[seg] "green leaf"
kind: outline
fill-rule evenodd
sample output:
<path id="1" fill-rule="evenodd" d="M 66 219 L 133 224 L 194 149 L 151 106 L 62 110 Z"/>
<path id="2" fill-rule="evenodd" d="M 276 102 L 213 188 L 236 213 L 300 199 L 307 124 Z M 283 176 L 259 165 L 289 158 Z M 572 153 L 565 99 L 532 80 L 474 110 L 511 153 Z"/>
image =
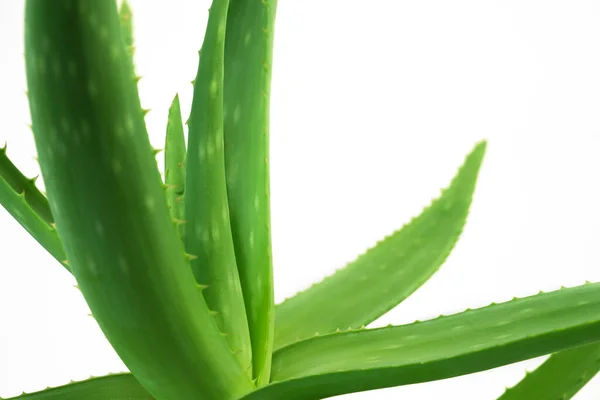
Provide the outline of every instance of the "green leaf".
<path id="1" fill-rule="evenodd" d="M 184 165 L 186 154 L 186 149 L 183 125 L 180 108 L 179 96 L 177 94 L 173 100 L 169 109 L 165 148 L 165 178 L 167 203 L 173 218 L 179 226 L 179 233 L 183 237 L 184 230 L 182 224 L 184 221 L 184 201 L 185 175 L 186 169 Z"/>
<path id="2" fill-rule="evenodd" d="M 253 355 L 253 373 L 259 386 L 268 383 L 273 342 L 274 316 L 274 304 L 270 217 L 269 148 L 269 111 L 271 84 L 273 43 L 277 0 L 248 1 L 244 0 L 231 0 L 227 20 L 225 51 L 225 90 L 224 94 L 225 126 L 225 157 L 228 194 L 234 245 L 250 330 Z"/>
<path id="3" fill-rule="evenodd" d="M 130 56 L 131 61 L 132 65 L 136 65 L 135 64 L 133 59 L 135 50 L 134 43 L 134 38 L 133 13 L 130 5 L 128 0 L 123 0 L 119 9 L 119 15 L 121 23 L 121 34 L 127 51 Z"/>
<path id="4" fill-rule="evenodd" d="M 532 399 L 539 400 L 569 400 L 594 377 L 600 369 L 600 343 L 593 343 L 552 354 L 544 363 L 532 372 L 528 372 L 525 378 L 516 385 L 506 390 L 498 400 L 528 400 Z"/>
<path id="5" fill-rule="evenodd" d="M 301 400 L 318 399 L 341 394 L 443 379 L 489 369 L 600 340 L 600 282 L 519 299 L 428 321 L 393 327 L 337 333 L 316 337 L 285 347 L 274 353 L 272 372 L 272 384 L 246 396 L 245 400 L 297 399 Z"/>
<path id="6" fill-rule="evenodd" d="M 44 221 L 48 224 L 52 224 L 54 222 L 48 202 L 46 198 L 35 185 L 36 178 L 26 178 L 7 156 L 7 145 L 0 149 L 0 178 L 10 185 L 15 192 L 24 194 L 25 199 L 33 211 Z"/>
<path id="7" fill-rule="evenodd" d="M 151 400 L 154 398 L 136 381 L 132 374 L 116 374 L 97 378 L 92 378 L 88 380 L 79 382 L 74 382 L 69 384 L 32 393 L 25 394 L 5 400 L 113 400 Z"/>
<path id="8" fill-rule="evenodd" d="M 210 10 L 206 33 L 200 54 L 200 60 L 194 86 L 192 105 L 188 126 L 188 146 L 185 189 L 185 250 L 196 258 L 191 261 L 191 266 L 198 283 L 207 287 L 202 293 L 210 309 L 216 312 L 216 319 L 231 348 L 236 354 L 243 369 L 252 377 L 252 352 L 248 324 L 233 244 L 226 186 L 223 137 L 223 104 L 224 46 L 227 16 L 228 0 L 214 0 Z"/>
<path id="9" fill-rule="evenodd" d="M 6 156 L 6 147 L 0 149 L 0 203 L 31 235 L 37 241 L 62 265 L 69 270 L 62 244 L 53 225 L 52 215 L 46 199 L 42 193 L 36 188 L 33 180 L 26 178 Z"/>
<path id="10" fill-rule="evenodd" d="M 276 311 L 275 349 L 312 336 L 317 332 L 323 334 L 340 329 L 357 328 L 370 323 L 407 298 L 439 269 L 455 245 L 466 221 L 480 167 L 486 148 L 486 141 L 476 145 L 463 164 L 447 190 L 416 218 L 399 230 L 384 239 L 353 262 L 326 279 L 278 305 Z"/>
<path id="11" fill-rule="evenodd" d="M 27 78 L 34 135 L 52 214 L 73 274 L 95 319 L 116 352 L 136 378 L 154 397 L 161 399 L 198 399 L 198 393 L 211 400 L 234 398 L 250 391 L 254 386 L 228 347 L 200 292 L 169 214 L 157 165 L 150 145 L 131 64 L 122 41 L 118 11 L 115 2 L 80 0 L 49 2 L 45 0 L 27 0 L 25 8 L 25 49 Z"/>

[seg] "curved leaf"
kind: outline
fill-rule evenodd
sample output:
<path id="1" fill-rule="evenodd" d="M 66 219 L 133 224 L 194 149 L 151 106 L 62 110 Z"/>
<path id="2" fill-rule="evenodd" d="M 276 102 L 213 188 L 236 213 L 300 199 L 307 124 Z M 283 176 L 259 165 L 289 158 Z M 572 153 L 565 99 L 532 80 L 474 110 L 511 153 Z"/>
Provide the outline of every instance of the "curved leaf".
<path id="1" fill-rule="evenodd" d="M 227 345 L 198 288 L 169 214 L 158 169 L 149 141 L 131 63 L 124 47 L 116 2 L 107 1 L 71 0 L 65 1 L 27 0 L 25 7 L 25 57 L 33 130 L 41 167 L 53 216 L 73 273 L 95 319 L 118 355 L 140 383 L 158 399 L 197 399 L 199 392 L 207 399 L 229 399 L 247 392 L 254 387 Z"/>
<path id="2" fill-rule="evenodd" d="M 539 400 L 569 400 L 596 375 L 600 369 L 600 343 L 593 343 L 552 354 L 544 363 L 532 372 L 528 372 L 525 378 L 516 385 L 506 390 L 504 394 L 497 400 L 528 400 L 532 399 Z"/>
<path id="3" fill-rule="evenodd" d="M 1 148 L 0 153 L 0 203 L 31 235 L 41 245 L 62 265 L 69 270 L 62 244 L 54 226 L 51 212 L 44 195 L 39 192 L 32 180 L 27 179 L 6 156 L 6 148 Z"/>
<path id="4" fill-rule="evenodd" d="M 138 382 L 131 374 L 116 374 L 97 378 L 92 378 L 88 380 L 79 382 L 75 382 L 65 385 L 36 392 L 24 394 L 4 400 L 112 400 L 153 400 L 153 398 Z"/>
<path id="5" fill-rule="evenodd" d="M 484 370 L 589 343 L 600 341 L 600 283 L 596 283 L 537 295 L 423 322 L 393 327 L 330 334 L 306 340 L 283 348 L 273 355 L 272 384 L 247 395 L 244 400 L 298 399 L 305 400 L 318 399 L 348 393 L 429 381 L 448 378 Z"/>
<path id="6" fill-rule="evenodd" d="M 276 311 L 275 350 L 294 342 L 311 337 L 317 332 L 321 334 L 333 332 L 338 329 L 358 328 L 373 321 L 394 307 L 409 296 L 435 273 L 443 263 L 455 245 L 466 221 L 480 167 L 486 148 L 486 142 L 482 141 L 472 150 L 450 185 L 428 208 L 401 229 L 387 237 L 356 260 L 326 279 L 278 305 Z"/>
<path id="7" fill-rule="evenodd" d="M 12 187 L 15 192 L 24 194 L 25 199 L 33 211 L 44 221 L 48 224 L 52 224 L 54 222 L 48 202 L 46 198 L 35 185 L 36 178 L 29 179 L 25 177 L 7 156 L 7 145 L 0 149 L 0 179 L 2 179 Z"/>

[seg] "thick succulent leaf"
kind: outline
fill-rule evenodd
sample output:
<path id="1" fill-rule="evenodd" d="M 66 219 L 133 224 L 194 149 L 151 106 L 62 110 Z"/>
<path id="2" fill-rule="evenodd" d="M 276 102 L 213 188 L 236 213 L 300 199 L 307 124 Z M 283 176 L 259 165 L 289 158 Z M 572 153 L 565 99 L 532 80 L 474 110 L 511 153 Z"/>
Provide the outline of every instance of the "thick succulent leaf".
<path id="1" fill-rule="evenodd" d="M 321 334 L 333 332 L 338 329 L 358 328 L 373 321 L 394 307 L 409 296 L 435 273 L 443 263 L 456 243 L 466 221 L 480 167 L 486 148 L 486 142 L 482 141 L 472 150 L 450 185 L 431 205 L 404 227 L 384 239 L 353 262 L 326 279 L 278 305 L 276 311 L 275 350 L 295 341 L 311 337 L 317 332 Z"/>
<path id="2" fill-rule="evenodd" d="M 39 243 L 58 261 L 66 268 L 69 269 L 61 242 L 52 223 L 52 216 L 47 202 L 43 194 L 39 192 L 32 180 L 26 178 L 6 156 L 6 148 L 1 148 L 0 153 L 0 203 L 31 235 Z"/>
<path id="3" fill-rule="evenodd" d="M 24 194 L 25 199 L 33 211 L 44 221 L 48 224 L 52 224 L 54 222 L 48 202 L 45 196 L 39 190 L 35 184 L 36 178 L 27 179 L 7 156 L 7 145 L 0 149 L 0 178 L 10 185 L 15 192 Z"/>
<path id="4" fill-rule="evenodd" d="M 5 400 L 113 400 L 152 400 L 153 398 L 138 382 L 131 374 L 115 374 L 79 382 L 75 382 L 65 385 L 36 392 L 24 394 L 16 397 L 12 397 Z"/>
<path id="5" fill-rule="evenodd" d="M 72 0 L 56 2 L 28 0 L 25 6 L 25 57 L 33 130 L 52 214 L 72 271 L 96 321 L 119 356 L 142 385 L 154 396 L 161 399 L 197 399 L 199 392 L 207 399 L 226 399 L 244 394 L 254 387 L 228 347 L 198 288 L 168 210 L 157 165 L 149 142 L 132 67 L 123 43 L 118 12 L 115 1 Z"/>
<path id="6" fill-rule="evenodd" d="M 229 0 L 214 0 L 210 9 L 207 29 L 201 51 L 197 75 L 194 84 L 194 91 L 190 116 L 188 123 L 188 149 L 186 165 L 185 200 L 185 250 L 194 256 L 190 263 L 199 284 L 207 286 L 203 294 L 210 309 L 216 312 L 216 319 L 222 332 L 226 333 L 230 347 L 236 354 L 243 368 L 252 376 L 252 354 L 248 324 L 233 244 L 226 186 L 223 137 L 223 96 L 225 27 Z"/>
<path id="7" fill-rule="evenodd" d="M 532 372 L 528 372 L 526 376 L 516 385 L 506 390 L 498 400 L 569 400 L 596 375 L 600 369 L 600 343 L 592 343 L 552 354 L 542 365 Z"/>
<path id="8" fill-rule="evenodd" d="M 600 282 L 538 295 L 490 306 L 428 321 L 393 327 L 336 333 L 316 337 L 285 347 L 274 353 L 272 368 L 272 384 L 246 396 L 244 400 L 299 399 L 303 400 L 318 399 L 347 393 L 443 379 L 489 369 L 600 340 Z"/>
<path id="9" fill-rule="evenodd" d="M 130 55 L 132 63 L 134 65 L 133 59 L 134 49 L 135 51 L 134 42 L 134 38 L 133 13 L 130 5 L 128 0 L 123 0 L 119 9 L 119 14 L 121 22 L 121 32 L 124 43 L 127 51 Z"/>
<path id="10" fill-rule="evenodd" d="M 270 216 L 269 151 L 269 111 L 271 84 L 273 43 L 277 0 L 250 1 L 242 0 L 231 0 L 227 19 L 225 54 L 225 92 L 224 96 L 225 124 L 225 156 L 228 193 L 234 244 L 247 313 L 252 344 L 254 376 L 260 385 L 268 383 L 273 342 L 274 318 L 274 305 Z"/>
<path id="11" fill-rule="evenodd" d="M 179 233 L 183 236 L 184 209 L 185 167 L 186 148 L 182 118 L 181 114 L 179 97 L 177 94 L 173 100 L 169 109 L 165 145 L 165 179 L 167 203 L 172 216 L 179 225 Z"/>

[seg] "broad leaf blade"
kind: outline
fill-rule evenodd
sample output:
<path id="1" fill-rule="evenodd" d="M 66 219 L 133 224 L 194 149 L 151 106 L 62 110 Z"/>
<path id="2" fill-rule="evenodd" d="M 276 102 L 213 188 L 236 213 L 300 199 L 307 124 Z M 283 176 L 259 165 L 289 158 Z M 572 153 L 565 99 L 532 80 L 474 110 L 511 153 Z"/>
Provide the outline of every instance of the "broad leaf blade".
<path id="1" fill-rule="evenodd" d="M 246 396 L 245 400 L 297 399 L 301 400 L 318 399 L 347 393 L 443 379 L 489 369 L 600 340 L 600 283 L 541 294 L 450 316 L 444 316 L 433 320 L 401 326 L 330 334 L 310 339 L 285 347 L 274 353 L 272 375 L 272 384 Z"/>
<path id="2" fill-rule="evenodd" d="M 417 217 L 398 231 L 387 237 L 356 260 L 326 279 L 278 305 L 276 311 L 275 349 L 312 336 L 317 332 L 321 334 L 333 332 L 338 329 L 358 328 L 373 321 L 394 307 L 409 296 L 437 271 L 452 250 L 465 224 L 486 146 L 486 141 L 476 144 L 447 190 Z"/>
<path id="3" fill-rule="evenodd" d="M 225 122 L 225 156 L 228 194 L 234 245 L 250 330 L 252 349 L 253 374 L 259 386 L 268 383 L 273 342 L 274 318 L 274 307 L 270 214 L 269 154 L 269 111 L 273 57 L 273 46 L 277 0 L 248 1 L 244 0 L 230 0 L 226 30 L 224 109 L 226 113 Z"/>
<path id="4" fill-rule="evenodd" d="M 113 400 L 153 400 L 153 398 L 138 382 L 131 374 L 117 374 L 96 378 L 92 378 L 88 380 L 69 384 L 32 393 L 24 394 L 16 397 L 12 397 L 5 400 Z"/>
<path id="5" fill-rule="evenodd" d="M 564 400 L 570 399 L 596 375 L 600 369 L 600 343 L 592 343 L 552 354 L 543 364 L 533 371 L 528 373 L 518 384 L 506 390 L 504 394 L 497 400 L 553 400 L 557 399 Z"/>
<path id="6" fill-rule="evenodd" d="M 242 395 L 254 387 L 241 368 L 221 334 L 198 288 L 169 214 L 158 169 L 150 144 L 131 64 L 123 43 L 116 2 L 80 0 L 49 2 L 45 0 L 27 0 L 25 8 L 25 44 L 26 66 L 33 130 L 50 206 L 72 271 L 96 321 L 119 356 L 140 383 L 157 398 L 195 400 L 200 392 L 208 399 L 222 399 Z"/>
<path id="7" fill-rule="evenodd" d="M 183 236 L 184 229 L 182 224 L 184 221 L 184 200 L 185 176 L 186 169 L 184 165 L 186 154 L 184 131 L 180 107 L 179 95 L 176 95 L 173 100 L 169 109 L 168 116 L 168 120 L 165 144 L 165 178 L 167 202 L 171 215 L 179 225 L 179 233 Z"/>
<path id="8" fill-rule="evenodd" d="M 225 173 L 223 128 L 223 96 L 225 27 L 229 0 L 214 0 L 210 10 L 206 33 L 200 54 L 200 60 L 194 86 L 193 100 L 188 126 L 188 149 L 186 165 L 185 238 L 185 250 L 197 258 L 190 261 L 197 282 L 208 287 L 202 292 L 209 308 L 217 313 L 215 317 L 231 348 L 237 355 L 243 369 L 251 376 L 252 372 L 252 353 L 249 330 L 232 237 Z"/>

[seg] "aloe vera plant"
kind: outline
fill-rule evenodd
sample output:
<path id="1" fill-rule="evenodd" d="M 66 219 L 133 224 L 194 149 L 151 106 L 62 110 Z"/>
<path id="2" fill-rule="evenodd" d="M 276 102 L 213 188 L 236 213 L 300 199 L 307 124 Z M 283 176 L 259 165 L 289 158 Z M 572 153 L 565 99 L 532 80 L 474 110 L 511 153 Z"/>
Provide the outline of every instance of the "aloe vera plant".
<path id="1" fill-rule="evenodd" d="M 410 296 L 442 266 L 464 228 L 487 142 L 476 143 L 448 187 L 418 216 L 329 277 L 279 304 L 274 305 L 270 223 L 269 150 L 269 107 L 276 0 L 213 0 L 199 58 L 186 145 L 179 96 L 173 97 L 165 139 L 165 179 L 161 179 L 146 129 L 135 76 L 132 13 L 126 1 L 119 10 L 113 0 L 26 0 L 25 53 L 32 126 L 47 196 L 8 159 L 6 147 L 0 150 L 0 204 L 75 278 L 96 322 L 131 373 L 110 375 L 19 396 L 14 399 L 155 399 L 159 400 L 212 399 L 231 400 L 318 399 L 342 394 L 454 377 L 553 353 L 543 365 L 501 396 L 502 400 L 571 398 L 600 368 L 600 284 L 590 284 L 532 296 L 427 321 L 375 329 L 364 328 Z"/>

